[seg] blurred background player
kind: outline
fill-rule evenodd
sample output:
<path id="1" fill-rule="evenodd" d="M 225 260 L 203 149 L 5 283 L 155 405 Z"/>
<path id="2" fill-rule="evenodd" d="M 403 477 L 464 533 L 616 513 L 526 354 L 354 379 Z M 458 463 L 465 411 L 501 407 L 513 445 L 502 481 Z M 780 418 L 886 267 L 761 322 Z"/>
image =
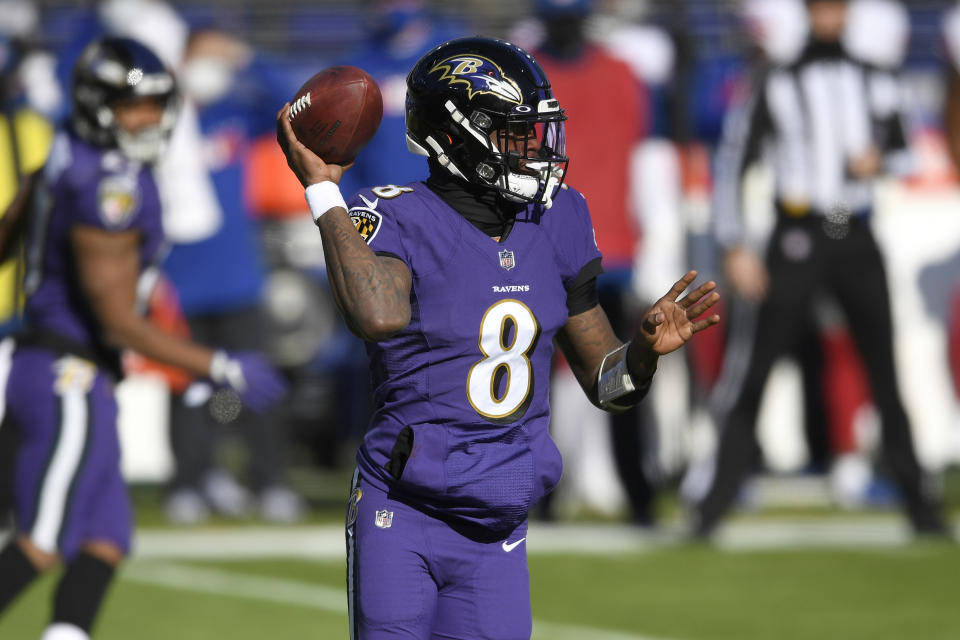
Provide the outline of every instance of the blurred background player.
<path id="1" fill-rule="evenodd" d="M 270 89 L 268 72 L 248 45 L 223 30 L 205 27 L 190 34 L 180 72 L 184 98 L 196 112 L 203 175 L 215 197 L 193 203 L 193 220 L 182 226 L 175 223 L 184 218 L 182 213 L 165 226 L 174 243 L 162 266 L 174 286 L 193 340 L 203 344 L 218 344 L 230 349 L 269 353 L 274 336 L 270 319 L 263 305 L 267 274 L 257 222 L 253 217 L 245 188 L 247 161 L 251 141 L 274 128 L 272 96 L 282 92 Z M 281 406 L 264 413 L 245 411 L 224 427 L 210 409 L 211 388 L 206 382 L 196 382 L 171 397 L 170 434 L 176 468 L 165 510 L 170 521 L 192 525 L 206 518 L 208 506 L 224 516 L 243 517 L 255 506 L 261 517 L 271 521 L 290 522 L 302 517 L 304 502 L 288 487 L 283 476 L 289 432 Z M 220 461 L 219 448 L 228 435 L 240 433 L 245 446 L 245 488 Z M 209 216 L 210 222 L 199 229 L 196 216 Z"/>
<path id="2" fill-rule="evenodd" d="M 29 225 L 26 255 L 24 329 L 17 333 L 11 372 L 5 388 L 7 418 L 19 434 L 14 473 L 16 533 L 0 553 L 0 611 L 39 574 L 61 560 L 67 565 L 54 595 L 53 614 L 43 640 L 82 640 L 87 638 L 114 571 L 130 548 L 132 513 L 121 475 L 114 385 L 122 376 L 119 349 L 127 348 L 202 376 L 230 389 L 236 402 L 261 411 L 282 397 L 284 381 L 261 357 L 216 351 L 170 336 L 138 315 L 163 248 L 160 201 L 149 167 L 162 152 L 176 117 L 177 99 L 175 79 L 155 54 L 134 40 L 108 37 L 89 44 L 76 65 L 73 87 L 73 112 L 68 129 L 57 137 L 44 169 L 28 176 L 0 225 L 0 257 L 4 257 Z"/>
<path id="3" fill-rule="evenodd" d="M 639 237 L 634 217 L 629 209 L 633 192 L 631 165 L 634 151 L 648 131 L 648 99 L 645 88 L 625 63 L 588 41 L 585 24 L 594 8 L 592 0 L 535 0 L 534 13 L 542 22 L 545 37 L 533 54 L 549 77 L 553 91 L 570 117 L 567 127 L 567 141 L 570 157 L 591 159 L 572 164 L 565 181 L 580 190 L 590 202 L 597 244 L 603 255 L 602 273 L 597 280 L 600 302 L 617 333 L 626 335 L 634 331 L 641 303 L 633 296 L 632 273 Z M 583 422 L 591 420 L 609 424 L 611 451 L 620 481 L 626 495 L 632 521 L 641 525 L 653 524 L 653 487 L 644 469 L 650 414 L 648 407 L 634 407 L 611 416 L 591 409 L 580 393 L 566 393 L 557 388 L 555 402 L 571 403 L 554 414 L 554 427 L 561 442 L 568 439 L 567 431 L 579 432 L 590 425 Z M 604 137 L 601 151 L 596 136 L 598 123 L 617 123 Z M 564 388 L 577 385 L 570 376 L 561 374 L 554 383 Z M 596 438 L 596 433 L 589 433 L 588 438 Z"/>
<path id="4" fill-rule="evenodd" d="M 201 26 L 192 38 L 189 24 L 176 8 L 162 0 L 103 0 L 87 18 L 78 38 L 104 32 L 134 39 L 152 48 L 168 67 L 180 70 L 184 99 L 166 151 L 153 168 L 163 207 L 164 233 L 171 246 L 162 268 L 168 278 L 156 290 L 160 314 L 187 317 L 185 326 L 175 328 L 205 344 L 222 344 L 264 353 L 273 338 L 262 304 L 265 275 L 258 228 L 251 214 L 247 165 L 252 137 L 272 129 L 274 105 L 266 106 L 272 94 L 283 95 L 291 91 L 285 74 L 269 68 L 246 44 L 220 30 Z M 154 371 L 166 376 L 171 391 L 169 432 L 174 474 L 164 508 L 170 521 L 193 525 L 205 519 L 211 509 L 229 517 L 241 517 L 255 509 L 267 520 L 286 521 L 298 519 L 303 509 L 302 500 L 283 483 L 282 472 L 288 434 L 284 411 L 275 406 L 264 418 L 246 411 L 237 416 L 213 407 L 210 386 L 203 381 L 191 385 L 190 376 L 147 360 L 131 359 L 134 371 Z M 248 471 L 246 480 L 256 497 L 221 462 L 227 435 L 239 435 L 242 444 L 231 468 Z M 229 14 L 222 15 L 220 22 L 229 25 Z M 230 428 L 219 426 L 227 416 Z"/>
<path id="5" fill-rule="evenodd" d="M 831 499 L 842 508 L 856 508 L 887 503 L 892 498 L 888 483 L 873 477 L 868 451 L 874 425 L 869 383 L 852 337 L 836 304 L 821 296 L 816 298 L 798 332 L 798 337 L 786 346 L 783 355 L 796 363 L 799 372 L 804 458 L 796 468 L 810 478 L 812 487 L 829 471 Z M 744 68 L 734 87 L 732 109 L 745 104 L 773 69 L 793 62 L 804 46 L 809 30 L 807 11 L 803 0 L 757 0 L 744 3 L 742 10 L 743 25 L 751 44 Z M 908 27 L 902 6 L 886 0 L 859 0 L 852 5 L 843 35 L 844 41 L 862 59 L 879 68 L 894 71 L 904 56 Z M 755 248 L 763 246 L 777 216 L 771 201 L 761 196 L 745 195 L 741 213 L 743 244 Z M 742 190 L 750 194 L 766 194 L 774 181 L 761 144 L 753 144 L 741 160 Z M 732 295 L 754 300 L 761 278 L 733 251 L 724 264 Z M 710 458 L 698 453 L 683 485 L 685 497 L 692 499 L 703 491 L 702 480 L 711 472 L 701 462 Z M 766 398 L 788 391 L 793 368 L 778 362 L 771 372 Z M 761 413 L 759 429 L 770 429 L 773 423 L 792 422 L 774 415 Z M 771 471 L 783 466 L 768 449 L 761 459 Z"/>
<path id="6" fill-rule="evenodd" d="M 742 108 L 731 113 L 725 126 L 725 138 L 717 160 L 716 229 L 728 269 L 747 274 L 751 292 L 741 284 L 742 306 L 731 314 L 732 331 L 724 374 L 715 393 L 715 409 L 720 441 L 709 490 L 696 507 L 694 527 L 698 535 L 710 535 L 732 502 L 756 455 L 752 438 L 762 387 L 774 361 L 794 341 L 818 294 L 829 295 L 841 306 L 865 364 L 881 417 L 884 458 L 900 489 L 905 509 L 917 534 L 945 534 L 938 498 L 917 461 L 909 425 L 896 381 L 889 297 L 883 262 L 869 225 L 872 202 L 872 181 L 883 169 L 884 153 L 905 147 L 897 88 L 890 74 L 877 71 L 851 57 L 842 42 L 847 6 L 841 0 L 807 1 L 811 37 L 796 62 L 768 73 Z M 767 247 L 766 262 L 744 243 L 740 190 L 744 159 L 752 147 L 769 142 L 775 174 L 777 219 Z"/>

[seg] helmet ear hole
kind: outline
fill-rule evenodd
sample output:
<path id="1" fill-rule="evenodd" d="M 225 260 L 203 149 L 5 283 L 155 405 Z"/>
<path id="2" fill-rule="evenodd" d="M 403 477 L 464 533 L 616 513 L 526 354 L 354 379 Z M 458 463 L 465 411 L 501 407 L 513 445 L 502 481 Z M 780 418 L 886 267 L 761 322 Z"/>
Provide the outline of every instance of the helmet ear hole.
<path id="1" fill-rule="evenodd" d="M 474 111 L 469 120 L 478 128 L 486 132 L 489 132 L 492 126 L 493 122 L 489 115 L 486 114 L 481 111 Z"/>

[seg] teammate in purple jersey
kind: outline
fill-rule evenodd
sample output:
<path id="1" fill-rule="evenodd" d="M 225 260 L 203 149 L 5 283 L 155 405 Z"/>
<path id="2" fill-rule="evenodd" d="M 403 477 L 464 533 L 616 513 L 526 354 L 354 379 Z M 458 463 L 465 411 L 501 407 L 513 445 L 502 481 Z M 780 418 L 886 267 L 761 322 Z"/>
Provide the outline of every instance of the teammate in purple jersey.
<path id="1" fill-rule="evenodd" d="M 133 40 L 108 38 L 92 42 L 84 51 L 74 71 L 73 116 L 68 129 L 58 136 L 44 169 L 31 176 L 0 221 L 0 259 L 12 251 L 22 230 L 29 226 L 26 251 L 24 331 L 18 335 L 6 389 L 6 422 L 19 432 L 14 474 L 16 535 L 0 552 L 0 612 L 40 573 L 62 560 L 66 567 L 55 594 L 51 621 L 42 640 L 86 640 L 115 569 L 131 546 L 131 511 L 120 472 L 114 387 L 120 373 L 119 349 L 128 348 L 230 387 L 253 409 L 263 408 L 279 398 L 284 386 L 276 371 L 255 355 L 218 353 L 167 334 L 138 314 L 138 294 L 149 288 L 150 268 L 163 251 L 160 200 L 148 165 L 159 156 L 176 116 L 175 80 L 153 53 Z"/>
<path id="2" fill-rule="evenodd" d="M 531 636 L 531 616 L 525 545 L 528 510 L 560 480 L 561 458 L 549 435 L 549 374 L 554 342 L 561 348 L 587 395 L 601 408 L 615 412 L 639 402 L 649 387 L 659 356 L 678 349 L 697 332 L 720 321 L 716 315 L 699 319 L 719 298 L 711 281 L 678 299 L 697 276 L 691 270 L 645 314 L 638 334 L 626 345 L 617 339 L 597 301 L 596 276 L 602 271 L 586 201 L 575 189 L 561 187 L 567 163 L 563 140 L 564 115 L 541 68 L 526 52 L 507 42 L 477 37 L 449 41 L 426 54 L 408 75 L 406 118 L 409 148 L 429 158 L 430 174 L 426 181 L 361 190 L 347 208 L 337 186 L 345 167 L 328 165 L 297 141 L 288 122 L 289 104 L 278 115 L 278 138 L 291 167 L 306 188 L 306 198 L 322 236 L 328 275 L 339 309 L 352 330 L 367 341 L 375 392 L 375 412 L 360 452 L 347 518 L 348 594 L 352 638 L 520 639 Z"/>

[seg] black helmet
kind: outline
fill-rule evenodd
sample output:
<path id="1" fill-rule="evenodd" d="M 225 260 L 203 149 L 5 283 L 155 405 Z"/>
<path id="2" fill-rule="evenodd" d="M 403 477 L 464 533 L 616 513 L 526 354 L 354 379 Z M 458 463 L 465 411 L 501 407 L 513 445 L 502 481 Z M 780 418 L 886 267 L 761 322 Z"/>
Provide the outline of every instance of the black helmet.
<path id="1" fill-rule="evenodd" d="M 97 146 L 117 148 L 127 156 L 140 161 L 154 161 L 159 156 L 173 127 L 176 118 L 177 98 L 175 78 L 155 54 L 142 44 L 132 39 L 109 37 L 96 40 L 85 47 L 73 70 L 73 112 L 71 120 L 74 131 L 83 139 Z M 115 120 L 113 107 L 117 102 L 152 96 L 160 103 L 164 113 L 161 124 L 132 133 L 118 126 Z"/>
<path id="2" fill-rule="evenodd" d="M 539 203 L 549 207 L 556 190 L 562 183 L 568 161 L 565 155 L 564 112 L 553 95 L 546 75 L 534 58 L 517 46 L 501 40 L 483 37 L 469 37 L 449 41 L 434 48 L 418 61 L 407 77 L 406 120 L 408 148 L 414 153 L 432 158 L 452 174 L 471 183 L 496 190 L 511 201 Z M 512 141 L 513 150 L 507 147 L 508 135 Z M 497 132 L 496 142 L 491 139 L 492 132 Z"/>

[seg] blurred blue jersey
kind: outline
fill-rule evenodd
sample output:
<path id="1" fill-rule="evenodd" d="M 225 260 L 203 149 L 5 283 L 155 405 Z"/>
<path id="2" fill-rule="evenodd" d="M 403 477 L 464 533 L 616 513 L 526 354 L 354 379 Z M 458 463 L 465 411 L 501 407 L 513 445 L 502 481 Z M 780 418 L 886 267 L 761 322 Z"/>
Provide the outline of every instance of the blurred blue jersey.
<path id="1" fill-rule="evenodd" d="M 264 283 L 264 267 L 257 226 L 246 198 L 245 159 L 252 141 L 275 129 L 275 111 L 280 107 L 269 100 L 269 65 L 254 64 L 238 74 L 229 91 L 219 101 L 197 108 L 204 157 L 222 214 L 222 223 L 211 236 L 196 242 L 174 244 L 163 267 L 177 288 L 182 308 L 187 315 L 224 312 L 255 306 L 260 302 Z"/>

